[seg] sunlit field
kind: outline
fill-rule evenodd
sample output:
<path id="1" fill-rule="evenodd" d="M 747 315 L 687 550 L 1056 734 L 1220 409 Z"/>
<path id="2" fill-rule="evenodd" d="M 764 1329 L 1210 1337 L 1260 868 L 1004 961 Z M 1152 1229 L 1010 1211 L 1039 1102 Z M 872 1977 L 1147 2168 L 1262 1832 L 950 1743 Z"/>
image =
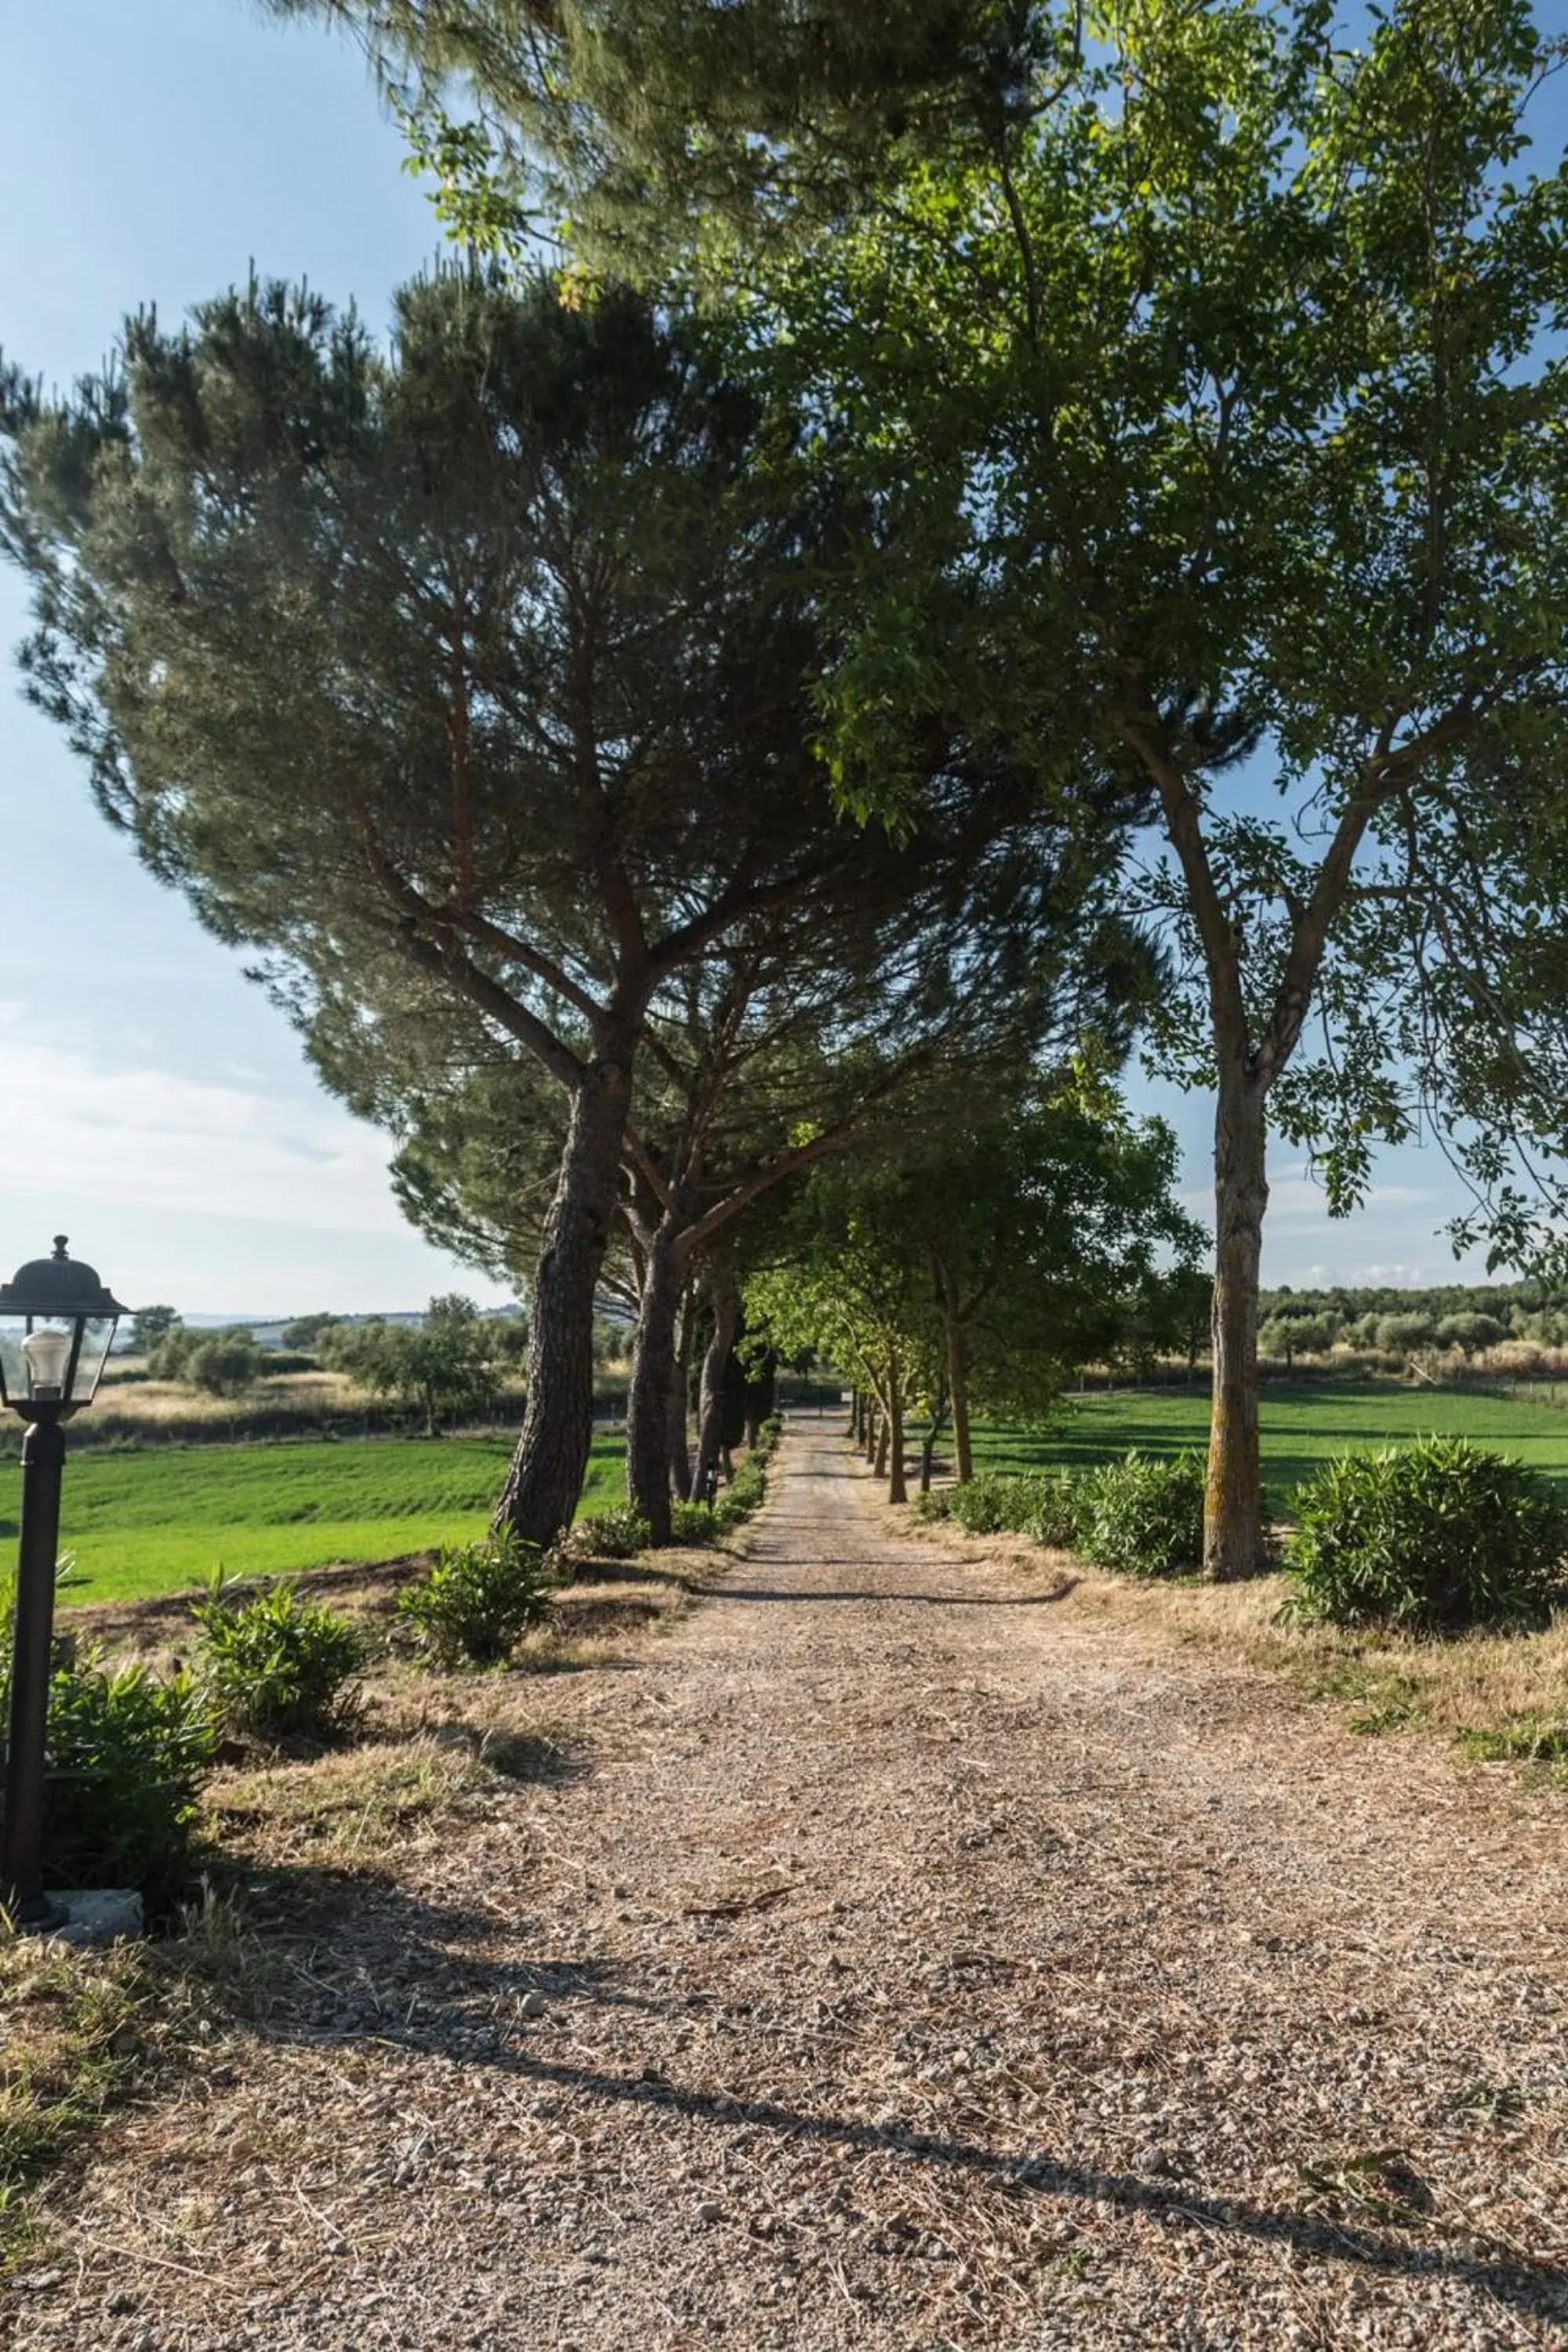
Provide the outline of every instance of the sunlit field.
<path id="1" fill-rule="evenodd" d="M 67 1461 L 60 1546 L 74 1556 L 71 1575 L 59 1592 L 62 1604 L 141 1598 L 202 1584 L 215 1570 L 244 1576 L 300 1570 L 342 1562 L 374 1562 L 479 1535 L 486 1525 L 510 1455 L 510 1440 L 500 1437 L 216 1444 L 81 1454 Z M 624 1440 L 596 1437 L 579 1517 L 613 1507 L 624 1498 Z M 0 1465 L 0 1559 L 7 1566 L 16 1530 L 20 1471 Z"/>
<path id="2" fill-rule="evenodd" d="M 1289 1492 L 1331 1455 L 1432 1433 L 1462 1434 L 1515 1457 L 1550 1476 L 1568 1484 L 1568 1408 L 1479 1394 L 1367 1382 L 1266 1383 L 1260 1407 L 1264 1477 L 1272 1508 L 1288 1517 Z M 1206 1444 L 1210 1399 L 1205 1387 L 1188 1390 L 1162 1388 L 1072 1398 L 1061 1423 L 1044 1433 L 999 1424 L 979 1424 L 974 1434 L 975 1468 L 1077 1467 L 1117 1457 L 1131 1446 L 1159 1456 Z"/>

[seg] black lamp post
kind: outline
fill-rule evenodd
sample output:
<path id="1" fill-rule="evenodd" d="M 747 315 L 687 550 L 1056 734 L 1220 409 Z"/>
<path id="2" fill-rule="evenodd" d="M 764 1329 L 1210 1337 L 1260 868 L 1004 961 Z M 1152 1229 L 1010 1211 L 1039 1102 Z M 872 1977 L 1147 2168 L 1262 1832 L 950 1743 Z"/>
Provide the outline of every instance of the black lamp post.
<path id="1" fill-rule="evenodd" d="M 46 1738 L 65 1420 L 92 1401 L 122 1308 L 87 1265 L 68 1261 L 65 1236 L 56 1236 L 53 1256 L 24 1265 L 8 1284 L 0 1285 L 0 1400 L 28 1423 L 22 1451 L 22 1499 L 0 1869 L 0 1898 L 16 1927 L 53 1927 L 65 1916 L 43 1893 L 42 1841 Z"/>

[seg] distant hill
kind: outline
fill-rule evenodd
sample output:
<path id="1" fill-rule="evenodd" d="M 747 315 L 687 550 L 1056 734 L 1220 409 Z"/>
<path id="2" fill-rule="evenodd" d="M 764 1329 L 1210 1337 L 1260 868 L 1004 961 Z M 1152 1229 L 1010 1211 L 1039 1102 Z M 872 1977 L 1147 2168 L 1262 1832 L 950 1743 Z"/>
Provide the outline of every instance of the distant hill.
<path id="1" fill-rule="evenodd" d="M 293 1314 L 273 1315 L 189 1313 L 180 1318 L 187 1328 L 204 1329 L 247 1329 L 262 1348 L 281 1349 L 284 1328 L 298 1318 Z M 386 1310 L 379 1314 L 345 1314 L 336 1319 L 353 1326 L 377 1320 L 395 1325 L 417 1327 L 424 1322 L 424 1310 Z M 479 1311 L 484 1319 L 516 1319 L 522 1310 L 514 1304 Z M 128 1320 L 121 1339 L 121 1349 L 127 1344 L 131 1328 Z"/>

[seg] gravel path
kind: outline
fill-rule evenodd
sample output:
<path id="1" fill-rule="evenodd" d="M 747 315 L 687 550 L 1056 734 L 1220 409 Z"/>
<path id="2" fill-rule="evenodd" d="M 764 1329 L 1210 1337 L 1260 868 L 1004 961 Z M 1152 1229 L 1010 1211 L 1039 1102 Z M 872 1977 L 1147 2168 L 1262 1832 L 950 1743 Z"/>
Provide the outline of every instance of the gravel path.
<path id="1" fill-rule="evenodd" d="M 11 2294 L 11 2342 L 123 2347 L 662 2352 L 662 2347 L 1510 2347 L 1568 2341 L 1568 2128 L 1561 1799 L 1521 1797 L 1514 1775 L 1460 1774 L 1435 1746 L 1358 1741 L 1274 1685 L 1139 1632 L 1076 1617 L 1052 1578 L 963 1564 L 893 1531 L 831 1424 L 798 1423 L 787 1436 L 771 1500 L 733 1576 L 632 1669 L 581 1677 L 572 1699 L 587 1743 L 581 1778 L 518 1790 L 404 1854 L 320 1940 L 304 2011 L 224 2048 L 176 2094 L 110 2127 L 81 2178 L 55 2192 L 53 2267 Z"/>

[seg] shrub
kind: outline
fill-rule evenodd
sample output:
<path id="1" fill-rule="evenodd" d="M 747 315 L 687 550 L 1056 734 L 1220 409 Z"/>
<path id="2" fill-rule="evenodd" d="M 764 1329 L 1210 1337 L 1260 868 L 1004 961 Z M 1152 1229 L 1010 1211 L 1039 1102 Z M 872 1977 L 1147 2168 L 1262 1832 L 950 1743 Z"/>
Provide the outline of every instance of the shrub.
<path id="1" fill-rule="evenodd" d="M 289 1583 L 279 1583 L 244 1601 L 219 1590 L 193 1612 L 202 1630 L 202 1674 L 218 1722 L 229 1731 L 271 1740 L 301 1734 L 324 1737 L 342 1729 L 354 1711 L 351 1683 L 363 1663 L 364 1646 L 360 1632 L 348 1619 L 322 1605 L 301 1600 Z"/>
<path id="2" fill-rule="evenodd" d="M 914 1514 L 923 1521 L 933 1522 L 947 1520 L 951 1517 L 950 1505 L 952 1489 L 943 1488 L 931 1490 L 916 1496 L 910 1505 Z"/>
<path id="3" fill-rule="evenodd" d="M 1563 1586 L 1568 1521 L 1549 1484 L 1520 1464 L 1460 1438 L 1434 1438 L 1335 1459 L 1297 1494 L 1299 1522 L 1287 1563 L 1294 1582 L 1293 1614 L 1345 1626 L 1379 1623 L 1415 1633 L 1453 1632 L 1476 1623 L 1518 1622 L 1540 1617 Z"/>
<path id="4" fill-rule="evenodd" d="M 412 1623 L 427 1655 L 439 1666 L 492 1665 L 507 1658 L 521 1634 L 543 1618 L 557 1577 L 540 1549 L 507 1528 L 465 1546 L 442 1547 L 426 1580 L 399 1595 L 399 1610 Z"/>
<path id="5" fill-rule="evenodd" d="M 576 1532 L 592 1557 L 613 1559 L 628 1559 L 649 1547 L 652 1532 L 649 1523 L 628 1504 L 580 1523 Z"/>
<path id="6" fill-rule="evenodd" d="M 711 1545 L 719 1533 L 712 1507 L 702 1502 L 684 1502 L 677 1500 L 671 1506 L 671 1538 L 675 1544 L 696 1548 Z"/>
<path id="7" fill-rule="evenodd" d="M 1403 1355 L 1432 1346 L 1436 1334 L 1434 1322 L 1429 1316 L 1417 1313 L 1384 1315 L 1378 1318 L 1375 1328 L 1375 1344 L 1384 1353 Z"/>
<path id="8" fill-rule="evenodd" d="M 1493 1316 L 1477 1312 L 1457 1314 L 1445 1318 L 1436 1325 L 1436 1339 L 1440 1345 L 1459 1348 L 1468 1355 L 1500 1343 L 1510 1336 L 1506 1325 Z"/>
<path id="9" fill-rule="evenodd" d="M 968 1534 L 985 1535 L 1012 1530 L 1023 1503 L 1023 1491 L 1030 1483 L 1025 1479 L 984 1473 L 951 1489 L 947 1496 L 947 1517 Z"/>
<path id="10" fill-rule="evenodd" d="M 190 1876 L 197 1786 L 216 1746 L 211 1718 L 198 1688 L 187 1673 L 156 1680 L 142 1664 L 106 1672 L 95 1649 L 79 1649 L 68 1639 L 56 1643 L 49 1690 L 46 1759 L 44 1848 L 48 1882 L 55 1885 L 132 1885 L 153 1911 L 168 1908 Z M 9 1712 L 9 1663 L 0 1679 L 0 1707 Z"/>
<path id="11" fill-rule="evenodd" d="M 1163 1577 L 1194 1573 L 1202 1565 L 1205 1465 L 1202 1455 L 1191 1451 L 1171 1458 L 1151 1458 L 1131 1450 L 1123 1460 L 1089 1474 L 1080 1483 L 1079 1548 L 1094 1564 L 1133 1576 Z"/>
<path id="12" fill-rule="evenodd" d="M 759 1507 L 765 1496 L 766 1478 L 761 1450 L 753 1450 L 743 1457 L 732 1479 L 720 1493 L 712 1507 L 715 1527 L 721 1533 L 741 1523 Z"/>
<path id="13" fill-rule="evenodd" d="M 1068 1473 L 1013 1474 L 988 1473 L 946 1490 L 944 1515 L 971 1534 L 1021 1533 L 1051 1546 L 1070 1547 L 1077 1541 L 1079 1507 L 1077 1486 Z"/>

